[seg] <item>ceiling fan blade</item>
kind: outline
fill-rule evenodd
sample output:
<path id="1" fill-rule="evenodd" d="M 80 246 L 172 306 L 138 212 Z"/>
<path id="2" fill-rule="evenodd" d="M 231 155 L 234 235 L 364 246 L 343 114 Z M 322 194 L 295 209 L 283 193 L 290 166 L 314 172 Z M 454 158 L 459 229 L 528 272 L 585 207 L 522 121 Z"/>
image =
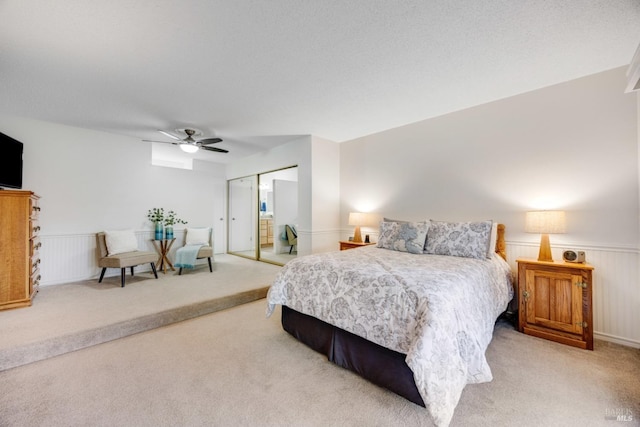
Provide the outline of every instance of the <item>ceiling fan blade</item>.
<path id="1" fill-rule="evenodd" d="M 167 144 L 171 144 L 178 145 L 182 142 L 165 141 L 149 140 L 141 140 L 144 142 L 162 143 Z"/>
<path id="2" fill-rule="evenodd" d="M 203 139 L 196 141 L 199 143 L 197 144 L 207 145 L 222 142 L 223 140 L 219 138 L 205 138 L 207 139 Z"/>
<path id="3" fill-rule="evenodd" d="M 182 139 L 168 132 L 162 130 L 158 130 L 158 132 L 159 132 L 166 136 L 178 141 L 182 141 Z"/>
<path id="4" fill-rule="evenodd" d="M 211 151 L 223 153 L 227 153 L 230 151 L 222 149 L 214 147 L 204 146 L 200 146 L 201 149 Z"/>

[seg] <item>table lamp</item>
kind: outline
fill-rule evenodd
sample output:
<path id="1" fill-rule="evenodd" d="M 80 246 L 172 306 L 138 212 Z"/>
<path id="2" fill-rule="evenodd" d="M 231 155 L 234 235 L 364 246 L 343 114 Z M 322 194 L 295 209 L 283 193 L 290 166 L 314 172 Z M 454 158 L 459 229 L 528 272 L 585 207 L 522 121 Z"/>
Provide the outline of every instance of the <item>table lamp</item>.
<path id="1" fill-rule="evenodd" d="M 354 226 L 355 226 L 354 236 L 352 241 L 357 243 L 361 243 L 362 239 L 360 227 L 366 222 L 365 215 L 367 214 L 356 212 L 351 212 L 349 215 L 348 224 Z"/>
<path id="2" fill-rule="evenodd" d="M 525 231 L 529 233 L 541 233 L 541 238 L 538 261 L 553 262 L 549 238 L 549 234 L 554 234 L 565 233 L 566 224 L 565 217 L 565 211 L 530 211 L 526 213 Z"/>

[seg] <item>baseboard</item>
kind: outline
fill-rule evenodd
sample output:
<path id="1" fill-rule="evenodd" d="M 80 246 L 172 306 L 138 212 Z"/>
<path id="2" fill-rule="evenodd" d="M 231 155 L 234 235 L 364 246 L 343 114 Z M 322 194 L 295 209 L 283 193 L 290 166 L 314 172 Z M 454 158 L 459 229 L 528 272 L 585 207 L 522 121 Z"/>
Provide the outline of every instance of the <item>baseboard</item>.
<path id="1" fill-rule="evenodd" d="M 598 339 L 634 348 L 640 349 L 640 342 L 633 340 L 615 336 L 602 333 L 594 331 L 594 339 Z"/>

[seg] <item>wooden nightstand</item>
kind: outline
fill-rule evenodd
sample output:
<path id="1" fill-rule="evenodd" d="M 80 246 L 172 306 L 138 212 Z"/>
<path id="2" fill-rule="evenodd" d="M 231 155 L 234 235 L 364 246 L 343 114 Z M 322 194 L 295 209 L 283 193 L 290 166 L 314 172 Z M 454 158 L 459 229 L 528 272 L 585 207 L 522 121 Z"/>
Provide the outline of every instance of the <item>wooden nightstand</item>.
<path id="1" fill-rule="evenodd" d="M 356 242 L 348 241 L 339 241 L 340 245 L 340 251 L 344 250 L 356 248 L 369 245 L 374 245 L 375 243 Z"/>
<path id="2" fill-rule="evenodd" d="M 518 267 L 519 308 L 518 327 L 520 332 L 584 349 L 593 350 L 592 291 L 592 276 L 593 266 L 586 264 L 558 262 L 542 262 L 531 259 L 517 259 Z"/>

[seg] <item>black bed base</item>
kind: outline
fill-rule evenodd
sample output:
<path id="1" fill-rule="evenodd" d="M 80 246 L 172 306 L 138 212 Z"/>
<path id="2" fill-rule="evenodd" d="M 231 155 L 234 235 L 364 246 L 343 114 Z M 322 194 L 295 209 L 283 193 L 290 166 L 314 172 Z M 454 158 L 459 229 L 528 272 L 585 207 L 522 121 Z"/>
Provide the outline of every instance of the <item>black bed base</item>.
<path id="1" fill-rule="evenodd" d="M 300 313 L 286 306 L 282 306 L 282 325 L 284 330 L 311 348 L 327 356 L 329 361 L 354 372 L 375 384 L 383 387 L 421 406 L 425 405 L 416 387 L 411 370 L 405 362 L 406 355 L 388 349 L 351 333 L 338 328 L 311 316 Z"/>

